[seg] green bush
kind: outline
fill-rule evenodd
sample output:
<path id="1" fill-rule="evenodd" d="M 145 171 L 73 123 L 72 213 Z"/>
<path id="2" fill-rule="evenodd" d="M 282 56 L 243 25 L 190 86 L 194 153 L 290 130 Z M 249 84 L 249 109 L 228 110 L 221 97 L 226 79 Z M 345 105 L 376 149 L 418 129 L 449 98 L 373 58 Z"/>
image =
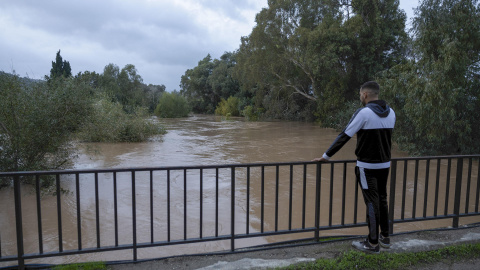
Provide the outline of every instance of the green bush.
<path id="1" fill-rule="evenodd" d="M 117 102 L 113 102 L 105 96 L 99 99 L 95 102 L 93 111 L 89 118 L 78 134 L 78 138 L 82 141 L 91 142 L 137 142 L 144 141 L 150 137 L 159 134 L 164 134 L 165 130 L 160 124 L 149 120 L 146 108 L 137 108 L 134 114 L 128 114 L 123 110 L 123 106 Z"/>
<path id="2" fill-rule="evenodd" d="M 175 92 L 171 93 L 166 92 L 161 95 L 159 102 L 155 110 L 155 115 L 162 118 L 170 118 L 187 117 L 190 112 L 190 108 L 185 98 L 179 94 Z"/>
<path id="3" fill-rule="evenodd" d="M 71 144 L 72 134 L 76 132 L 83 123 L 91 110 L 91 104 L 88 85 L 76 82 L 71 79 L 61 77 L 47 82 L 22 79 L 15 75 L 0 73 L 0 171 L 20 171 L 63 169 L 69 166 L 74 150 Z"/>
<path id="4" fill-rule="evenodd" d="M 239 105 L 240 104 L 240 100 L 236 97 L 231 96 L 226 100 L 222 98 L 220 102 L 215 110 L 215 114 L 217 115 L 228 116 L 240 116 Z"/>
<path id="5" fill-rule="evenodd" d="M 242 112 L 242 115 L 249 121 L 258 121 L 261 115 L 261 111 L 259 110 L 255 110 L 253 106 L 251 105 L 247 105 Z"/>

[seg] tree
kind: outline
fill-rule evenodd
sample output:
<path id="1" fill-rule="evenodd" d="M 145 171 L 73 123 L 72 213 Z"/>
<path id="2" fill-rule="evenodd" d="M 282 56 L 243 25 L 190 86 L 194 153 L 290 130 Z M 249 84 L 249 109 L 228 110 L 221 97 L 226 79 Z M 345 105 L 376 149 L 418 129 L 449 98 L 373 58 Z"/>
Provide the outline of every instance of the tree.
<path id="1" fill-rule="evenodd" d="M 287 118 L 310 117 L 315 113 L 318 118 L 323 121 L 343 107 L 345 102 L 354 98 L 355 89 L 365 81 L 374 77 L 376 73 L 389 68 L 400 60 L 405 32 L 405 14 L 398 8 L 398 0 L 375 1 L 371 0 L 341 1 L 282 0 L 268 2 L 268 8 L 263 9 L 256 17 L 257 24 L 248 37 L 243 37 L 237 56 L 236 77 L 241 83 L 242 91 L 254 91 L 256 95 L 255 103 L 257 107 L 264 107 L 267 113 L 276 117 Z"/>
<path id="2" fill-rule="evenodd" d="M 187 117 L 190 111 L 190 107 L 189 107 L 186 99 L 177 92 L 169 93 L 165 91 L 160 98 L 158 105 L 155 110 L 155 114 L 160 117 L 165 118 L 170 118 Z"/>
<path id="3" fill-rule="evenodd" d="M 52 67 L 50 71 L 50 76 L 49 78 L 51 79 L 64 76 L 63 77 L 67 78 L 72 76 L 71 67 L 69 62 L 65 60 L 63 60 L 60 54 L 60 50 L 59 50 L 56 55 L 56 60 L 52 62 Z"/>
<path id="4" fill-rule="evenodd" d="M 70 144 L 72 134 L 78 130 L 91 110 L 91 103 L 89 97 L 89 85 L 82 83 L 77 83 L 72 79 L 61 77 L 51 79 L 49 83 L 41 82 L 23 83 L 17 75 L 0 74 L 0 133 L 0 171 L 18 171 L 62 169 L 68 167 L 73 149 Z"/>
<path id="5" fill-rule="evenodd" d="M 213 113 L 217 103 L 220 97 L 216 97 L 208 80 L 209 77 L 212 73 L 214 67 L 215 66 L 209 53 L 205 58 L 198 62 L 198 64 L 195 68 L 187 70 L 181 78 L 181 89 L 180 93 L 185 96 L 194 113 Z"/>
<path id="6" fill-rule="evenodd" d="M 415 12 L 415 17 L 413 21 L 413 53 L 408 62 L 397 66 L 384 74 L 382 81 L 384 88 L 388 89 L 387 95 L 398 114 L 397 140 L 403 148 L 414 154 L 430 154 L 475 153 L 480 150 L 480 142 L 475 138 L 480 130 L 480 105 L 480 8 L 477 0 L 423 0 Z"/>

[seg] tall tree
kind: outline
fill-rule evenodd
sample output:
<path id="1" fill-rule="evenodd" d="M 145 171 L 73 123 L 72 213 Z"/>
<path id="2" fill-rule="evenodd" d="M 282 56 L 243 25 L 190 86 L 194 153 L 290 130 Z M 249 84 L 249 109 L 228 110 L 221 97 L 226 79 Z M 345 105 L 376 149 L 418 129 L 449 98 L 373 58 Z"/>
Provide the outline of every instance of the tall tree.
<path id="1" fill-rule="evenodd" d="M 63 77 L 67 78 L 72 76 L 71 67 L 69 62 L 65 60 L 64 61 L 62 57 L 60 54 L 60 50 L 59 50 L 56 55 L 56 60 L 52 62 L 52 67 L 50 71 L 50 79 L 51 79 L 63 76 Z"/>
<path id="2" fill-rule="evenodd" d="M 480 74 L 480 9 L 478 0 L 423 0 L 415 12 L 415 17 L 413 21 L 413 54 L 408 63 L 399 65 L 387 72 L 383 78 L 383 83 L 388 90 L 389 99 L 394 102 L 393 106 L 399 111 L 399 125 L 397 135 L 397 139 L 404 148 L 414 154 L 433 154 L 474 153 L 480 151 L 480 142 L 475 138 L 480 131 Z"/>
<path id="3" fill-rule="evenodd" d="M 197 113 L 214 113 L 216 105 L 216 100 L 220 100 L 213 92 L 212 87 L 208 80 L 209 76 L 211 75 L 214 68 L 214 64 L 209 53 L 205 58 L 198 62 L 198 64 L 195 68 L 187 70 L 181 78 L 181 94 L 186 97 L 193 111 Z"/>
<path id="4" fill-rule="evenodd" d="M 405 23 L 405 14 L 398 7 L 398 0 L 386 0 L 382 1 L 366 0 L 339 1 L 333 0 L 318 1 L 312 0 L 273 0 L 268 2 L 268 8 L 263 9 L 256 17 L 257 24 L 248 37 L 243 37 L 237 56 L 238 63 L 235 74 L 241 83 L 243 89 L 255 89 L 257 106 L 264 106 L 267 111 L 274 110 L 289 111 L 294 114 L 296 109 L 313 112 L 312 105 L 316 106 L 317 117 L 324 120 L 334 112 L 343 107 L 344 101 L 353 99 L 355 91 L 361 83 L 374 77 L 376 73 L 389 68 L 400 60 L 399 56 L 403 45 L 401 41 L 406 37 L 404 29 Z"/>

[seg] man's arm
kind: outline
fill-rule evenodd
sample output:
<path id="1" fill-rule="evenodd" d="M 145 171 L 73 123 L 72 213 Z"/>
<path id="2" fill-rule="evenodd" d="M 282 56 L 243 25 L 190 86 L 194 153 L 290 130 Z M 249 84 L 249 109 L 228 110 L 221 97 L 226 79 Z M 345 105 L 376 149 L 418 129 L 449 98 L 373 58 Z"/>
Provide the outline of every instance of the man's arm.
<path id="1" fill-rule="evenodd" d="M 328 149 L 323 155 L 321 158 L 316 158 L 311 161 L 314 161 L 323 162 L 327 161 L 337 152 L 352 138 L 343 132 L 341 132 L 337 137 L 332 144 Z"/>
<path id="2" fill-rule="evenodd" d="M 337 152 L 350 140 L 353 135 L 357 133 L 363 125 L 363 121 L 361 116 L 358 116 L 362 108 L 355 112 L 344 131 L 340 133 L 328 149 L 321 158 L 316 158 L 311 161 L 323 162 L 327 161 Z"/>

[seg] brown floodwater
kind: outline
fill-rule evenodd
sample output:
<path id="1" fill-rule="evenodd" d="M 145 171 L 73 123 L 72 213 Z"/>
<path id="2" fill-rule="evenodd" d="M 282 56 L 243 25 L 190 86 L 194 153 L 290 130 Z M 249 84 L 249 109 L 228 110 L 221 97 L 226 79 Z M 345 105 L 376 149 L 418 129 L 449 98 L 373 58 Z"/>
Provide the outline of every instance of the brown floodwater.
<path id="1" fill-rule="evenodd" d="M 334 130 L 321 127 L 314 123 L 292 122 L 247 122 L 240 118 L 228 120 L 213 116 L 195 116 L 181 119 L 160 119 L 169 132 L 144 143 L 79 143 L 74 169 L 121 168 L 208 165 L 309 161 L 322 155 L 339 133 Z M 219 187 L 219 227 L 215 227 L 215 203 L 216 197 L 215 170 L 205 170 L 201 188 L 198 183 L 199 171 L 188 171 L 188 187 L 185 189 L 183 172 L 171 172 L 171 240 L 182 240 L 185 234 L 190 238 L 214 236 L 217 229 L 219 235 L 230 235 L 230 171 L 221 171 Z M 235 233 L 261 232 L 261 172 L 259 167 L 252 167 L 250 173 L 249 199 L 247 203 L 246 169 L 236 169 Z M 289 168 L 281 167 L 279 177 L 279 206 L 276 210 L 275 167 L 267 167 L 264 172 L 265 179 L 264 231 L 283 230 L 288 229 L 290 177 Z M 68 191 L 61 195 L 63 250 L 78 248 L 77 225 L 77 212 L 74 176 L 64 176 L 61 181 L 63 189 Z M 80 178 L 82 248 L 96 247 L 96 211 L 93 175 L 85 175 Z M 112 174 L 99 174 L 100 242 L 102 246 L 115 245 L 114 224 L 114 198 Z M 132 223 L 131 182 L 129 173 L 117 173 L 118 220 L 118 245 L 132 243 Z M 326 165 L 322 171 L 321 202 L 321 226 L 328 225 L 330 188 L 333 192 L 332 202 L 336 205 L 331 214 L 333 222 L 338 224 L 342 216 L 338 206 L 342 204 L 342 186 L 343 168 L 340 163 L 334 170 L 334 186 L 330 187 L 330 167 Z M 2 257 L 16 254 L 13 199 L 12 189 L 1 189 L 0 194 L 0 244 Z M 151 234 L 150 227 L 150 189 L 149 172 L 136 174 L 137 242 L 149 242 Z M 166 172 L 153 172 L 154 241 L 167 241 L 167 199 Z M 35 191 L 31 187 L 23 187 L 22 195 L 25 253 L 39 253 Z M 161 257 L 202 252 L 229 250 L 230 241 L 214 241 L 204 243 L 144 249 L 139 249 L 139 259 Z M 41 202 L 43 246 L 44 252 L 58 251 L 57 201 L 55 196 L 44 195 Z M 294 166 L 292 173 L 293 177 L 292 228 L 301 228 L 304 217 L 306 227 L 313 227 L 315 223 L 313 215 L 302 216 L 303 182 L 303 167 Z M 423 215 L 423 199 L 426 165 L 423 161 L 419 163 L 418 202 L 414 210 L 411 202 L 414 191 L 414 171 L 415 161 L 409 161 L 406 190 L 405 216 L 409 218 L 415 210 L 417 216 Z M 26 263 L 69 263 L 81 261 L 111 261 L 132 259 L 132 252 L 127 250 L 33 260 Z M 353 223 L 353 205 L 355 189 L 354 163 L 347 166 L 345 223 Z M 314 234 L 304 234 L 263 237 L 235 241 L 236 248 L 299 238 L 310 237 Z M 395 224 L 395 232 L 451 226 L 451 219 L 425 222 Z M 315 165 L 308 165 L 307 172 L 305 209 L 308 214 L 314 210 L 315 183 Z M 356 139 L 352 138 L 335 156 L 335 160 L 355 160 L 354 151 Z M 366 234 L 366 228 L 362 227 L 346 230 L 335 230 L 320 233 L 326 235 Z M 402 185 L 398 183 L 395 218 L 400 218 Z M 365 220 L 361 193 L 359 197 L 358 222 Z M 436 172 L 436 160 L 430 163 L 430 179 Z M 202 231 L 199 230 L 200 216 L 199 201 L 203 202 L 202 217 Z M 443 214 L 445 195 L 440 194 L 441 205 L 437 211 Z M 393 157 L 406 157 L 406 153 L 393 149 Z M 397 179 L 403 179 L 403 161 L 398 170 Z M 184 213 L 184 190 L 187 194 L 187 214 Z M 446 161 L 442 160 L 441 173 L 446 174 Z M 433 205 L 427 207 L 427 216 L 433 215 Z M 188 216 L 187 231 L 184 231 L 184 215 Z M 434 198 L 434 188 L 429 188 L 428 197 Z M 274 211 L 278 211 L 279 221 L 275 222 Z M 472 182 L 471 190 L 476 191 L 476 181 Z M 445 177 L 441 177 L 441 185 L 445 185 Z M 249 222 L 245 219 L 248 211 Z M 476 222 L 468 219 L 466 223 Z M 0 266 L 16 264 L 5 263 Z M 447 208 L 453 207 L 453 201 Z"/>

